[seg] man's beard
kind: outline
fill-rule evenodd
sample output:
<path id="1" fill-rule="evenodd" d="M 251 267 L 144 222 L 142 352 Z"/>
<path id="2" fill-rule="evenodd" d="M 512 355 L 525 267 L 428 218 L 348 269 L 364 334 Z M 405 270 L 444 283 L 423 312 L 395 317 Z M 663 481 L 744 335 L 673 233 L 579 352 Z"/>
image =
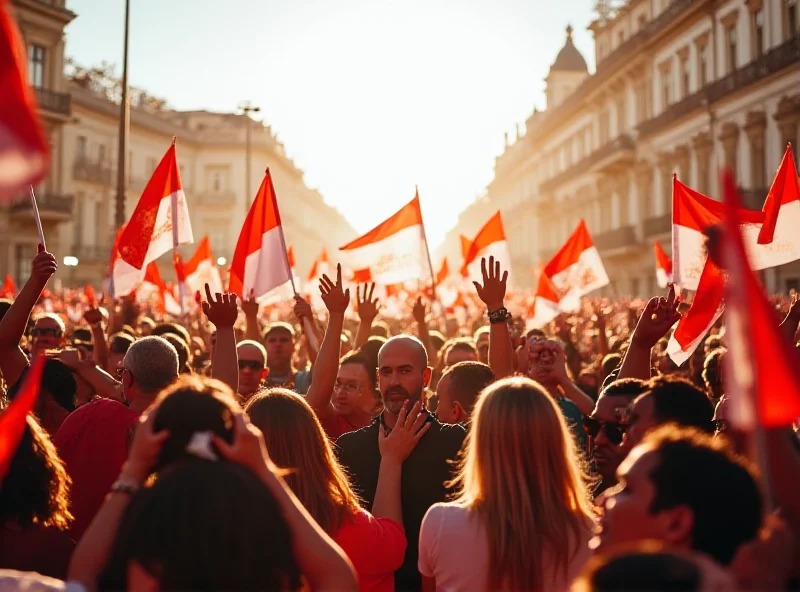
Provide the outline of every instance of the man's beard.
<path id="1" fill-rule="evenodd" d="M 416 401 L 421 399 L 422 394 L 421 390 L 414 396 L 406 389 L 400 386 L 391 387 L 382 395 L 385 409 L 394 415 L 398 415 L 402 408 L 403 404 L 407 401 L 407 412 Z M 396 396 L 401 394 L 403 400 Z"/>

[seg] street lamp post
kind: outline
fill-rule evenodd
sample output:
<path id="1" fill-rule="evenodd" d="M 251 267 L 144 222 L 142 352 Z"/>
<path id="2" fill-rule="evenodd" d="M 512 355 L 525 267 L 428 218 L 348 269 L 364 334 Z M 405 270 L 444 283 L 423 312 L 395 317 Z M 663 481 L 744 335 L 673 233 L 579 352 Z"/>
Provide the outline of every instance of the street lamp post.
<path id="1" fill-rule="evenodd" d="M 123 57 L 122 84 L 122 93 L 120 107 L 119 134 L 117 171 L 117 190 L 115 202 L 115 226 L 118 230 L 125 222 L 125 201 L 128 146 L 128 137 L 130 118 L 130 111 L 128 87 L 128 49 L 130 0 L 125 0 L 124 46 Z"/>
<path id="2" fill-rule="evenodd" d="M 251 112 L 256 113 L 260 111 L 260 107 L 252 105 L 251 101 L 246 101 L 238 107 L 245 117 L 246 131 L 246 193 L 244 203 L 246 216 L 249 211 L 249 203 L 251 197 L 251 121 L 249 115 Z"/>

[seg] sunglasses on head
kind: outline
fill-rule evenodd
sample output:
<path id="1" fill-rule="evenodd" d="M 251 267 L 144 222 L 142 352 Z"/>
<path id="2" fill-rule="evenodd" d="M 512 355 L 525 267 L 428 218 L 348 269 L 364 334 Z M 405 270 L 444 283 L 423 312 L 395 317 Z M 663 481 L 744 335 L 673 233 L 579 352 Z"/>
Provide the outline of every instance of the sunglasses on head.
<path id="1" fill-rule="evenodd" d="M 55 337 L 60 338 L 63 334 L 60 329 L 48 328 L 35 328 L 31 330 L 31 337 Z"/>
<path id="2" fill-rule="evenodd" d="M 255 372 L 263 370 L 263 365 L 261 362 L 253 360 L 238 360 L 238 366 L 240 370 L 247 368 Z"/>
<path id="3" fill-rule="evenodd" d="M 622 443 L 623 437 L 627 430 L 628 426 L 624 424 L 609 422 L 603 422 L 587 416 L 584 420 L 584 428 L 589 437 L 596 438 L 602 431 L 611 443 L 618 445 Z"/>

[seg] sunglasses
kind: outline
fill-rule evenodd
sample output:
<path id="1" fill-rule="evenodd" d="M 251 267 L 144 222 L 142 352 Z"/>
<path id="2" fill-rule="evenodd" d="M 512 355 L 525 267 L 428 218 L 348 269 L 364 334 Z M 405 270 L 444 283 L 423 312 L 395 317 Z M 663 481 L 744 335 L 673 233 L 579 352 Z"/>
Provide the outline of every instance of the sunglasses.
<path id="1" fill-rule="evenodd" d="M 603 422 L 587 416 L 584 420 L 584 428 L 586 432 L 590 437 L 595 438 L 602 432 L 611 443 L 618 445 L 622 443 L 623 437 L 629 427 L 624 424 L 609 422 Z"/>
<path id="2" fill-rule="evenodd" d="M 46 328 L 35 328 L 31 330 L 31 337 L 54 337 L 58 338 L 62 337 L 63 333 L 60 329 Z"/>
<path id="3" fill-rule="evenodd" d="M 263 370 L 263 363 L 258 361 L 250 360 L 238 360 L 238 366 L 240 370 L 245 370 L 243 369 L 248 368 L 253 371 L 256 372 Z"/>

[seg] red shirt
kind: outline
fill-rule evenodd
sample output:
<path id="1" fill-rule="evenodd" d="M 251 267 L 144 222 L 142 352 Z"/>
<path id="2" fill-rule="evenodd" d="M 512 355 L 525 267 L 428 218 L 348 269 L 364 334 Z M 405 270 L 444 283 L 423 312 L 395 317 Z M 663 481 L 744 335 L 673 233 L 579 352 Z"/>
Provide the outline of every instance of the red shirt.
<path id="1" fill-rule="evenodd" d="M 37 572 L 43 575 L 62 580 L 66 579 L 69 564 L 75 545 L 67 533 L 54 528 L 45 528 L 36 525 L 21 529 L 16 529 L 12 527 L 0 527 L 0 569 L 10 569 L 25 572 Z"/>
<path id="2" fill-rule="evenodd" d="M 74 540 L 78 542 L 100 508 L 109 490 L 119 474 L 128 454 L 128 446 L 134 426 L 138 423 L 138 415 L 119 402 L 108 399 L 98 399 L 80 407 L 69 415 L 55 435 L 54 442 L 72 481 L 70 496 L 70 509 L 75 519 L 70 531 Z"/>
<path id="3" fill-rule="evenodd" d="M 321 425 L 331 441 L 335 441 L 338 437 L 346 433 L 352 432 L 361 428 L 351 425 L 341 414 L 331 411 L 325 419 L 321 420 Z"/>
<path id="4" fill-rule="evenodd" d="M 394 572 L 403 564 L 407 543 L 403 528 L 390 518 L 376 518 L 363 509 L 357 514 L 342 524 L 332 537 L 350 559 L 358 575 L 359 587 L 362 592 L 371 591 L 394 592 Z"/>

